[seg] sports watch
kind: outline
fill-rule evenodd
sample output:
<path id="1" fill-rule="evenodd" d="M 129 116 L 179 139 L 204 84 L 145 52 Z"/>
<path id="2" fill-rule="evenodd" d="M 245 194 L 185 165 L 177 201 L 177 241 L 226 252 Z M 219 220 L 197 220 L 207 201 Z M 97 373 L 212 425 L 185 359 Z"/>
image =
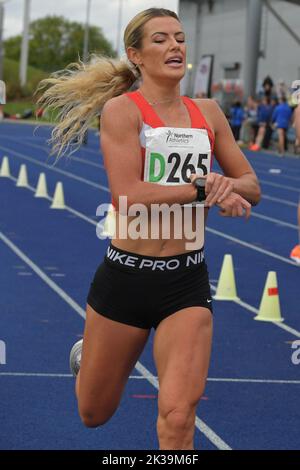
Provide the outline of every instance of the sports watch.
<path id="1" fill-rule="evenodd" d="M 196 200 L 197 202 L 201 202 L 205 201 L 206 197 L 205 190 L 205 186 L 206 180 L 201 178 L 197 178 L 193 183 L 197 190 L 197 195 Z"/>

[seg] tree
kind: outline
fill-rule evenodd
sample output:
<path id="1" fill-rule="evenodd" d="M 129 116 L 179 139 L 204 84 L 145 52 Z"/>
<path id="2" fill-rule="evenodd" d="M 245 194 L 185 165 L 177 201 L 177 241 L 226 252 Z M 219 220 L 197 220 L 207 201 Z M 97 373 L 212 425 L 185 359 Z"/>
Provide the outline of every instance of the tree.
<path id="1" fill-rule="evenodd" d="M 47 72 L 56 71 L 62 69 L 72 62 L 76 61 L 83 56 L 84 26 L 77 22 L 72 22 L 61 16 L 49 16 L 34 21 L 30 24 L 29 61 L 29 65 L 36 67 Z M 89 52 L 107 55 L 114 58 L 116 54 L 111 44 L 104 36 L 101 29 L 95 26 L 91 26 L 89 30 Z M 16 36 L 5 40 L 5 51 L 6 57 L 19 61 L 20 57 L 21 43 L 21 36 Z"/>

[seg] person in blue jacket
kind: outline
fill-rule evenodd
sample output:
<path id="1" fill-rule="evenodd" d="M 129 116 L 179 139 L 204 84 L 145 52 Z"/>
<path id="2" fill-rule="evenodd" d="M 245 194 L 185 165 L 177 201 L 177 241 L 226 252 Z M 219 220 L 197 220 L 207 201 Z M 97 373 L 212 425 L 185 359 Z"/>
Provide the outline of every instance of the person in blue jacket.
<path id="1" fill-rule="evenodd" d="M 273 107 L 271 103 L 271 99 L 269 96 L 265 96 L 262 100 L 262 103 L 258 105 L 257 112 L 257 120 L 258 130 L 255 142 L 251 147 L 250 145 L 250 150 L 257 151 L 261 149 L 264 140 L 270 123 L 273 111 Z"/>
<path id="2" fill-rule="evenodd" d="M 241 128 L 244 118 L 244 111 L 240 101 L 235 101 L 233 105 L 230 110 L 230 123 L 233 134 L 236 141 L 238 141 L 240 137 L 240 132 Z"/>
<path id="3" fill-rule="evenodd" d="M 291 108 L 287 103 L 286 97 L 282 96 L 279 101 L 279 105 L 276 106 L 273 112 L 272 117 L 272 122 L 274 123 L 278 133 L 278 148 L 279 156 L 283 156 L 284 152 L 287 148 L 287 141 L 286 136 L 293 112 Z"/>

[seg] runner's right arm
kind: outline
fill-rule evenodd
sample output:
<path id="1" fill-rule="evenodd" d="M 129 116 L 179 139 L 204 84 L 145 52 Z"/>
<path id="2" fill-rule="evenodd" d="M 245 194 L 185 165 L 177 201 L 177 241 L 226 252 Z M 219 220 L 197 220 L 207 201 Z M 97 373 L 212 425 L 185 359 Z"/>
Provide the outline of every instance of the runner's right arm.
<path id="1" fill-rule="evenodd" d="M 166 203 L 170 205 L 174 203 L 184 204 L 193 202 L 196 198 L 197 192 L 193 184 L 186 184 L 174 186 L 166 186 L 154 183 L 143 182 L 141 178 L 142 170 L 142 160 L 141 149 L 139 139 L 140 125 L 139 112 L 134 104 L 125 96 L 119 96 L 108 101 L 104 107 L 101 116 L 101 146 L 103 154 L 111 191 L 113 199 L 118 208 L 119 196 L 127 196 L 127 206 L 129 207 L 135 203 L 141 203 L 148 207 L 152 204 L 157 203 L 157 204 Z"/>

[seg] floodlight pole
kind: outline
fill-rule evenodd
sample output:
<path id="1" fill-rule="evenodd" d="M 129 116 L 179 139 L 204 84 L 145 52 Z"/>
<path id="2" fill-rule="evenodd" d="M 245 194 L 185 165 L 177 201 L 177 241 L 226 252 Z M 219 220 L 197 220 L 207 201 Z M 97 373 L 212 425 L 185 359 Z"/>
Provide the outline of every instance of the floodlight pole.
<path id="1" fill-rule="evenodd" d="M 86 63 L 88 59 L 89 45 L 89 24 L 90 16 L 91 4 L 91 0 L 87 0 L 87 5 L 86 20 L 84 38 L 83 58 L 83 62 Z"/>
<path id="2" fill-rule="evenodd" d="M 119 0 L 118 20 L 117 41 L 116 47 L 117 51 L 117 55 L 120 56 L 121 39 L 121 35 L 123 11 L 123 0 Z"/>
<path id="3" fill-rule="evenodd" d="M 28 54 L 29 46 L 29 32 L 30 10 L 30 6 L 31 0 L 24 0 L 24 14 L 23 33 L 21 49 L 20 70 L 20 83 L 22 87 L 26 85 L 27 79 Z"/>
<path id="4" fill-rule="evenodd" d="M 3 34 L 4 14 L 4 2 L 1 1 L 0 4 L 0 80 L 4 79 L 3 78 L 3 60 L 4 56 L 3 39 Z"/>

